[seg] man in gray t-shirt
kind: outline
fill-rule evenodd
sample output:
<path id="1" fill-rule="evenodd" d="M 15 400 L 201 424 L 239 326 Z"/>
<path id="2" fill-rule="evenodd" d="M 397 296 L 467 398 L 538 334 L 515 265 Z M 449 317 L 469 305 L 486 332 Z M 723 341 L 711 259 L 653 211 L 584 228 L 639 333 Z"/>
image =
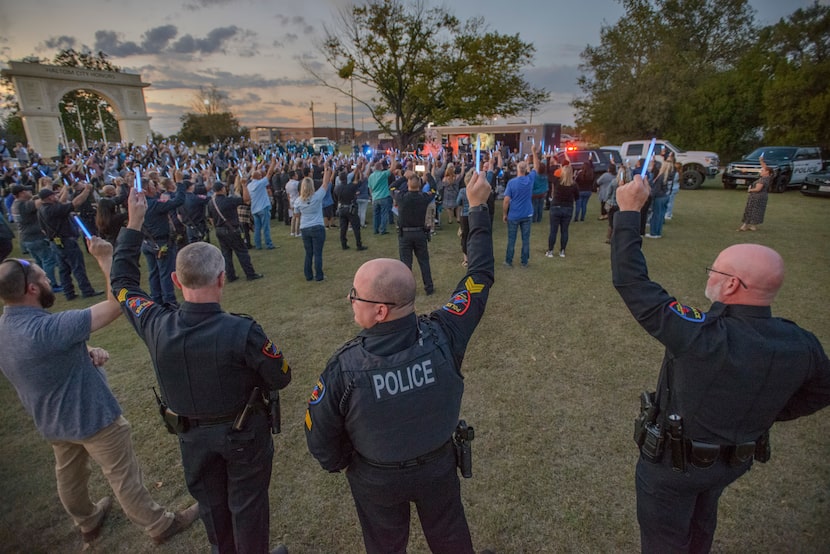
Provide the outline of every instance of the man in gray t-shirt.
<path id="1" fill-rule="evenodd" d="M 27 413 L 32 417 L 39 432 L 50 442 L 55 456 L 58 494 L 65 509 L 81 532 L 85 543 L 94 540 L 99 534 L 111 504 L 111 497 L 105 497 L 94 504 L 89 497 L 88 485 L 90 457 L 101 467 L 128 518 L 147 532 L 156 543 L 163 542 L 190 525 L 198 516 L 198 504 L 175 514 L 156 504 L 144 486 L 132 444 L 130 427 L 107 382 L 103 367 L 109 356 L 105 350 L 86 346 L 90 334 L 115 320 L 121 312 L 120 306 L 108 289 L 107 300 L 82 310 L 71 310 L 53 314 L 46 310 L 54 304 L 55 296 L 44 270 L 27 260 L 11 258 L 0 263 L 0 296 L 5 306 L 0 319 L 0 335 L 5 340 L 0 370 L 14 387 Z M 88 244 L 90 252 L 97 260 L 107 283 L 112 260 L 112 245 L 95 236 Z"/>

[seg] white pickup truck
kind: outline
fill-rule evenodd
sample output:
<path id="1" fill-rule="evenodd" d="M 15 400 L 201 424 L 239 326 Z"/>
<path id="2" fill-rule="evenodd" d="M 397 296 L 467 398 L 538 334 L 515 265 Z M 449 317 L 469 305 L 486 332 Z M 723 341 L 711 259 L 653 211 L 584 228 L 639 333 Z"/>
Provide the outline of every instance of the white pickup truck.
<path id="1" fill-rule="evenodd" d="M 681 188 L 691 190 L 700 188 L 706 177 L 715 177 L 719 171 L 719 158 L 716 153 L 704 151 L 684 151 L 666 140 L 657 139 L 654 152 L 655 159 L 662 164 L 663 160 L 661 153 L 665 148 L 675 154 L 676 161 L 682 164 L 682 172 L 680 184 Z M 633 168 L 637 159 L 646 156 L 651 140 L 638 140 L 624 142 L 620 149 L 621 157 L 629 162 Z"/>

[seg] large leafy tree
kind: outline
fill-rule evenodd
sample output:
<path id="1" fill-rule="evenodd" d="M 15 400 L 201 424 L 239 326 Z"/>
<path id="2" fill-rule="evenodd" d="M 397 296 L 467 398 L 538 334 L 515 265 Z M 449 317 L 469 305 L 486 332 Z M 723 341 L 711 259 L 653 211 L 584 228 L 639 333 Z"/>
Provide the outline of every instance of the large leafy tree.
<path id="1" fill-rule="evenodd" d="M 689 131 L 688 107 L 693 104 L 704 119 L 709 108 L 703 103 L 711 99 L 702 88 L 712 86 L 711 77 L 733 70 L 736 62 L 745 55 L 756 41 L 757 31 L 754 25 L 754 11 L 745 0 L 622 0 L 626 13 L 615 25 L 602 27 L 600 45 L 587 47 L 583 52 L 579 85 L 583 94 L 573 104 L 578 113 L 578 122 L 595 141 L 614 142 L 657 134 L 692 147 L 712 147 L 710 136 Z M 739 106 L 739 97 L 720 99 L 723 108 L 728 111 Z M 719 124 L 717 118 L 701 127 L 711 128 Z M 723 145 L 735 140 L 727 136 Z"/>
<path id="2" fill-rule="evenodd" d="M 195 93 L 191 103 L 194 111 L 186 113 L 181 117 L 182 127 L 179 135 L 182 140 L 204 144 L 241 136 L 246 134 L 236 118 L 228 109 L 228 97 L 226 93 L 218 89 L 214 84 L 208 87 L 202 87 Z"/>
<path id="3" fill-rule="evenodd" d="M 809 7 L 797 10 L 786 19 L 765 30 L 762 39 L 769 47 L 769 65 L 772 69 L 763 92 L 764 133 L 767 141 L 786 144 L 820 145 L 826 149 L 830 148 L 830 92 L 827 85 L 830 80 L 830 6 L 816 3 Z"/>
<path id="4" fill-rule="evenodd" d="M 444 7 L 428 8 L 419 0 L 406 4 L 398 0 L 371 0 L 365 4 L 350 6 L 340 12 L 338 25 L 325 28 L 325 39 L 320 48 L 326 63 L 340 78 L 326 78 L 307 62 L 306 69 L 324 85 L 337 90 L 366 106 L 381 129 L 393 135 L 399 145 L 414 143 L 429 123 L 443 124 L 453 120 L 476 122 L 498 115 L 515 115 L 535 107 L 547 99 L 548 92 L 533 87 L 521 76 L 521 69 L 532 62 L 535 49 L 516 35 L 510 36 L 488 30 L 483 20 L 475 17 L 463 23 Z M 373 96 L 366 101 L 344 84 L 349 78 L 373 92 Z"/>

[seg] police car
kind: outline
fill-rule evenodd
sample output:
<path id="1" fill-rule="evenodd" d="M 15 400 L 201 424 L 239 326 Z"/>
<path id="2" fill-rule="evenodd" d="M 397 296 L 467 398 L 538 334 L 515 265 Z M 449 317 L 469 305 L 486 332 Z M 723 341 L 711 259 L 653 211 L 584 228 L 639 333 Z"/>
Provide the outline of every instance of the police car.
<path id="1" fill-rule="evenodd" d="M 771 191 L 780 193 L 785 191 L 788 187 L 800 187 L 808 174 L 820 171 L 823 167 L 820 147 L 763 146 L 755 150 L 740 161 L 728 164 L 722 178 L 724 189 L 734 189 L 739 186 L 749 186 L 759 178 L 761 167 L 759 159 L 762 155 L 765 162 L 773 172 L 774 179 Z"/>

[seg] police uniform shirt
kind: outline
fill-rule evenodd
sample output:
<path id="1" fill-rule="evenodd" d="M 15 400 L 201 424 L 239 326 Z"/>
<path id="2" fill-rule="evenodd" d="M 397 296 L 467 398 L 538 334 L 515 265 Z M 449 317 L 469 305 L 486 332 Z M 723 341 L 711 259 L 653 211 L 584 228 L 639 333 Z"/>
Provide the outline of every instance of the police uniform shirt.
<path id="1" fill-rule="evenodd" d="M 183 205 L 185 199 L 184 194 L 185 185 L 184 182 L 179 182 L 176 191 L 172 196 L 165 192 L 154 196 L 147 196 L 147 206 L 143 228 L 155 241 L 163 241 L 168 239 L 170 234 L 170 222 L 168 217 L 169 213 Z"/>
<path id="2" fill-rule="evenodd" d="M 186 225 L 191 225 L 199 227 L 205 223 L 206 215 L 205 207 L 208 201 L 207 195 L 198 195 L 192 192 L 186 192 L 183 206 L 179 210 L 182 215 L 181 218 Z"/>
<path id="3" fill-rule="evenodd" d="M 237 207 L 245 202 L 239 196 L 214 195 L 212 199 L 208 202 L 208 212 L 216 227 L 223 227 L 238 228 L 239 224 Z"/>
<path id="4" fill-rule="evenodd" d="M 419 191 L 402 190 L 398 194 L 397 199 L 399 214 L 399 227 L 406 228 L 414 227 L 423 228 L 426 215 L 426 210 L 433 198 L 430 194 Z"/>
<path id="5" fill-rule="evenodd" d="M 639 212 L 618 212 L 615 218 L 611 254 L 613 283 L 637 321 L 666 348 L 658 384 L 658 399 L 662 414 L 675 413 L 682 417 L 686 438 L 719 445 L 733 445 L 757 440 L 777 420 L 786 420 L 810 414 L 830 404 L 830 363 L 817 338 L 790 321 L 772 316 L 770 306 L 728 305 L 715 302 L 707 313 L 681 304 L 660 286 L 649 279 L 641 245 Z"/>
<path id="6" fill-rule="evenodd" d="M 62 238 L 77 238 L 79 235 L 77 227 L 69 218 L 70 214 L 75 210 L 71 203 L 65 203 L 55 202 L 53 203 L 43 203 L 39 209 L 38 214 L 41 225 L 50 239 L 57 237 Z"/>
<path id="7" fill-rule="evenodd" d="M 312 392 L 305 418 L 305 430 L 309 450 L 325 470 L 337 471 L 349 465 L 355 450 L 369 459 L 380 462 L 401 462 L 429 453 L 448 441 L 457 423 L 463 386 L 460 370 L 468 342 L 483 314 L 493 279 L 493 254 L 489 214 L 485 211 L 472 211 L 470 215 L 470 230 L 468 252 L 468 271 L 444 306 L 428 315 L 419 317 L 414 314 L 365 329 L 330 359 Z M 366 351 L 369 363 L 365 368 L 341 365 L 342 360 L 355 359 L 349 354 L 358 347 Z M 429 357 L 417 348 L 425 335 L 424 343 L 429 345 L 431 340 L 447 343 L 445 349 L 437 346 Z M 388 360 L 404 351 L 414 352 L 412 359 L 399 359 L 397 364 L 390 366 Z"/>
<path id="8" fill-rule="evenodd" d="M 280 350 L 265 334 L 261 327 L 252 319 L 224 312 L 219 304 L 182 302 L 180 309 L 154 303 L 139 286 L 140 276 L 138 261 L 142 238 L 141 232 L 126 228 L 121 230 L 112 269 L 112 287 L 126 317 L 143 341 L 147 344 L 164 400 L 170 409 L 181 415 L 197 418 L 209 418 L 234 415 L 243 409 L 255 385 L 265 390 L 282 389 L 291 381 L 291 370 Z"/>

